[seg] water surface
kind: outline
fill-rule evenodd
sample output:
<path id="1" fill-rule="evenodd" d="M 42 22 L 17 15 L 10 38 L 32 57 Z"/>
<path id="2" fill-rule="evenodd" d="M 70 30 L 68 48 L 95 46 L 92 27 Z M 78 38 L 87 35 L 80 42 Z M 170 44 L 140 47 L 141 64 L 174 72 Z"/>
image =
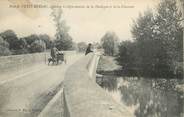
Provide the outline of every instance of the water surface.
<path id="1" fill-rule="evenodd" d="M 170 80 L 162 79 L 146 79 L 140 78 L 142 79 L 127 77 L 117 77 L 109 75 L 105 76 L 102 77 L 104 78 L 97 78 L 97 83 L 107 91 L 118 102 L 125 105 L 132 110 L 136 117 L 184 117 L 184 94 L 181 92 L 177 91 L 176 86 L 177 85 L 178 85 L 180 81 L 174 79 Z"/>

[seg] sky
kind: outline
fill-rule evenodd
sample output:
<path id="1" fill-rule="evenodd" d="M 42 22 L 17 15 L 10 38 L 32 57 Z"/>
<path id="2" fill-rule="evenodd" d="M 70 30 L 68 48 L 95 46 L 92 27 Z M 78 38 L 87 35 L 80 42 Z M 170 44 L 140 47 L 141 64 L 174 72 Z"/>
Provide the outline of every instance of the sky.
<path id="1" fill-rule="evenodd" d="M 62 8 L 63 12 L 62 19 L 64 19 L 70 28 L 69 33 L 72 37 L 75 42 L 82 42 L 80 41 L 89 42 L 98 42 L 107 31 L 112 31 L 116 33 L 120 40 L 132 40 L 131 31 L 131 27 L 134 21 L 139 15 L 139 13 L 142 13 L 149 8 L 153 8 L 153 11 L 159 0 L 92 0 L 66 0 L 68 1 L 62 0 L 0 0 L 0 32 L 10 29 L 14 30 L 18 37 L 22 37 L 27 36 L 31 34 L 48 34 L 53 39 L 56 32 L 55 24 L 50 14 L 51 12 L 50 6 L 58 7 L 65 6 L 65 8 Z M 16 5 L 42 5 L 41 8 L 12 8 Z M 121 6 L 125 6 L 122 8 L 100 8 L 102 7 Z M 83 8 L 68 8 L 69 5 L 73 7 L 79 6 Z M 47 8 L 42 8 L 44 4 Z M 89 6 L 89 8 L 85 7 Z M 126 6 L 127 8 L 123 8 Z"/>

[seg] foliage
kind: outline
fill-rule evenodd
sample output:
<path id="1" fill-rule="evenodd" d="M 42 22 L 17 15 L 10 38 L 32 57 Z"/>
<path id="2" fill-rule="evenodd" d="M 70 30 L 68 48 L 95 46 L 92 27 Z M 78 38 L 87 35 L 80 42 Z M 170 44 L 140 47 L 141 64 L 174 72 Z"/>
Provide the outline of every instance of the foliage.
<path id="1" fill-rule="evenodd" d="M 8 42 L 6 42 L 1 36 L 0 38 L 0 56 L 6 56 L 11 54 L 10 49 L 9 51 L 9 46 Z"/>
<path id="2" fill-rule="evenodd" d="M 46 48 L 50 48 L 51 47 L 51 43 L 50 38 L 48 35 L 44 34 L 45 35 L 39 35 L 33 34 L 28 36 L 23 38 L 22 40 L 24 40 L 26 44 L 25 49 L 24 47 L 25 52 L 26 50 L 30 53 L 38 52 L 42 52 L 45 51 Z"/>
<path id="3" fill-rule="evenodd" d="M 45 50 L 47 48 L 48 50 L 51 46 L 51 42 L 52 43 L 49 36 L 45 34 L 41 35 L 32 34 L 32 35 L 25 37 L 19 39 L 15 33 L 13 33 L 15 32 L 11 30 L 7 30 L 1 33 L 0 34 L 2 37 L 1 41 L 1 55 L 7 55 L 11 54 L 15 55 L 19 54 L 23 54 L 37 52 L 41 52 Z M 2 44 L 3 44 L 5 45 L 2 46 Z"/>
<path id="4" fill-rule="evenodd" d="M 73 43 L 72 38 L 69 34 L 68 31 L 69 31 L 69 27 L 67 26 L 65 21 L 61 19 L 62 14 L 62 10 L 60 9 L 53 9 L 53 11 L 51 15 L 53 16 L 53 20 L 56 24 L 56 34 L 55 36 L 56 38 L 57 39 L 52 42 L 50 38 L 47 34 L 43 34 L 39 35 L 33 34 L 19 39 L 13 30 L 7 30 L 1 33 L 0 34 L 0 35 L 3 39 L 3 44 L 5 43 L 9 45 L 7 47 L 1 46 L 2 54 L 0 55 L 6 55 L 5 53 L 12 54 L 23 54 L 37 52 L 41 52 L 45 50 L 46 49 L 50 49 L 54 41 L 54 43 L 59 50 L 69 50 L 76 49 L 76 45 L 77 44 Z M 4 53 L 2 53 L 3 51 Z M 9 52 L 10 51 L 12 52 Z"/>
<path id="5" fill-rule="evenodd" d="M 15 50 L 20 49 L 20 46 L 18 38 L 14 31 L 10 30 L 5 30 L 7 31 L 2 32 L 0 35 L 3 39 L 9 43 L 9 49 L 11 50 Z"/>
<path id="6" fill-rule="evenodd" d="M 114 32 L 108 32 L 102 37 L 101 42 L 102 46 L 104 50 L 105 54 L 112 56 L 116 55 L 118 51 L 118 45 L 119 41 L 117 40 L 119 40 L 117 36 Z"/>
<path id="7" fill-rule="evenodd" d="M 84 42 L 79 42 L 77 45 L 79 53 L 80 52 L 85 52 L 87 47 L 87 44 Z"/>
<path id="8" fill-rule="evenodd" d="M 59 39 L 54 40 L 54 42 L 58 50 L 70 50 L 73 46 L 72 37 L 71 39 L 70 35 L 66 34 L 68 35 L 63 35 L 65 36 Z"/>
<path id="9" fill-rule="evenodd" d="M 37 52 L 41 52 L 45 51 L 46 47 L 46 45 L 44 41 L 40 40 L 35 40 L 32 44 L 31 42 L 30 50 L 32 53 Z"/>
<path id="10" fill-rule="evenodd" d="M 25 54 L 29 53 L 28 48 L 28 46 L 26 40 L 24 38 L 20 38 L 19 41 L 19 49 L 13 50 L 11 50 L 12 54 L 18 55 L 21 54 Z"/>
<path id="11" fill-rule="evenodd" d="M 20 49 L 26 49 L 28 44 L 27 43 L 25 39 L 23 38 L 21 38 L 19 39 Z"/>
<path id="12" fill-rule="evenodd" d="M 56 46 L 59 50 L 68 50 L 72 48 L 73 47 L 72 44 L 73 46 L 72 37 L 69 35 L 68 30 L 69 32 L 69 28 L 66 24 L 65 20 L 62 19 L 62 13 L 63 13 L 61 9 L 52 9 L 51 17 L 52 15 L 53 19 L 54 23 L 55 21 L 56 29 L 56 35 L 55 33 L 56 40 L 54 42 Z"/>
<path id="13" fill-rule="evenodd" d="M 28 46 L 30 46 L 34 41 L 35 43 L 35 41 L 40 39 L 38 35 L 34 34 L 33 34 L 31 35 L 30 35 L 26 37 L 24 37 L 25 40 Z"/>
<path id="14" fill-rule="evenodd" d="M 120 53 L 119 51 L 119 56 L 117 59 L 119 63 L 120 64 L 129 71 L 129 68 L 137 70 L 134 70 L 144 76 L 159 77 L 174 77 L 175 74 L 177 69 L 176 63 L 179 62 L 183 62 L 182 58 L 183 54 L 182 52 L 183 48 L 183 43 L 181 26 L 179 22 L 178 23 L 178 19 L 181 19 L 181 14 L 177 12 L 176 1 L 170 0 L 164 0 L 162 1 L 161 1 L 157 8 L 157 11 L 154 15 L 150 9 L 149 9 L 142 15 L 141 13 L 139 17 L 135 22 L 134 20 L 134 24 L 132 28 L 132 34 L 135 39 L 134 42 L 126 44 L 127 43 L 121 43 L 120 48 L 119 46 Z M 182 75 L 179 76 L 182 77 Z"/>
<path id="15" fill-rule="evenodd" d="M 46 49 L 50 49 L 52 44 L 51 38 L 46 34 L 41 34 L 43 35 L 39 35 L 39 39 L 40 39 L 45 42 L 46 46 Z"/>
<path id="16" fill-rule="evenodd" d="M 70 50 L 78 50 L 77 43 L 76 42 L 72 42 L 72 46 Z"/>
<path id="17" fill-rule="evenodd" d="M 101 44 L 98 42 L 94 42 L 92 43 L 93 47 L 94 48 L 99 49 L 103 49 Z"/>
<path id="18" fill-rule="evenodd" d="M 135 74 L 137 69 L 139 68 L 138 62 L 139 64 L 139 58 L 137 56 L 137 49 L 136 51 L 137 46 L 135 42 L 127 41 L 122 41 L 119 46 L 119 53 L 117 58 L 115 59 L 118 61 L 119 65 L 121 65 L 123 70 L 125 71 L 126 75 L 127 75 L 131 74 L 132 76 L 137 75 L 139 74 Z"/>
<path id="19" fill-rule="evenodd" d="M 8 42 L 9 46 L 8 48 L 9 48 L 12 54 L 23 54 L 28 53 L 27 48 L 27 43 L 23 38 L 19 39 L 18 38 L 14 31 L 10 30 L 7 30 L 5 31 L 0 34 L 3 38 L 4 40 Z"/>

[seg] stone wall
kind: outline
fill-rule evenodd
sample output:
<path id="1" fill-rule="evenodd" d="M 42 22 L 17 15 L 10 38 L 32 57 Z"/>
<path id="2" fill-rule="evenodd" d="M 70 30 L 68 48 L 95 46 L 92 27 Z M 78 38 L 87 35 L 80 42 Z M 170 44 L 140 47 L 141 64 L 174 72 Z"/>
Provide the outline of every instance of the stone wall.
<path id="1" fill-rule="evenodd" d="M 50 56 L 50 52 L 46 52 L 42 53 L 38 53 L 30 54 L 18 55 L 4 56 L 0 57 L 0 74 L 7 74 L 9 72 L 14 72 L 22 70 L 32 66 L 37 65 L 47 64 L 48 60 L 48 59 Z M 65 55 L 66 58 L 72 54 L 74 54 L 77 52 L 75 51 L 64 51 Z"/>
<path id="2" fill-rule="evenodd" d="M 0 57 L 0 73 L 3 74 L 9 72 L 21 70 L 26 69 L 28 67 L 30 67 L 37 64 L 45 64 L 46 61 L 49 54 L 47 53 L 36 53 L 34 54 L 30 54 L 18 55 L 6 56 Z"/>

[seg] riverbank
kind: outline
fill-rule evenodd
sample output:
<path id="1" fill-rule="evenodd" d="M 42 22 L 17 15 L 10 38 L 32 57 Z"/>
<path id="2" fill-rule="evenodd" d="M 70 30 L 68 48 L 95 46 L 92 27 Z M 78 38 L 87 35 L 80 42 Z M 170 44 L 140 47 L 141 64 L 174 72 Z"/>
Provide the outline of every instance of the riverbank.
<path id="1" fill-rule="evenodd" d="M 111 95 L 116 102 L 127 107 L 132 113 L 134 113 L 135 117 L 166 117 L 164 116 L 171 117 L 184 117 L 184 83 L 182 79 L 176 79 L 156 78 L 152 78 L 129 76 L 123 75 L 123 73 L 119 74 L 117 74 L 113 71 L 122 71 L 120 66 L 116 64 L 115 58 L 107 56 L 102 56 L 99 62 L 97 72 L 99 74 L 96 79 L 98 84 L 106 91 Z"/>
<path id="2" fill-rule="evenodd" d="M 115 57 L 109 56 L 102 56 L 99 61 L 99 63 L 97 69 L 97 74 L 106 75 L 122 76 L 123 76 L 122 69 L 121 71 L 121 66 L 117 64 L 116 59 L 115 61 Z M 184 80 L 182 80 L 180 79 L 178 83 L 174 85 L 175 89 L 177 89 L 179 91 L 184 93 Z M 159 79 L 162 81 L 167 79 L 161 78 Z M 172 81 L 177 80 L 179 79 L 171 79 Z M 149 79 L 153 79 L 155 78 L 151 78 Z M 144 77 L 143 79 L 145 79 Z"/>
<path id="3" fill-rule="evenodd" d="M 97 71 L 109 71 L 120 70 L 121 68 L 121 66 L 117 65 L 117 64 L 114 57 L 108 56 L 101 56 L 100 60 L 99 61 L 98 68 L 97 66 Z"/>

